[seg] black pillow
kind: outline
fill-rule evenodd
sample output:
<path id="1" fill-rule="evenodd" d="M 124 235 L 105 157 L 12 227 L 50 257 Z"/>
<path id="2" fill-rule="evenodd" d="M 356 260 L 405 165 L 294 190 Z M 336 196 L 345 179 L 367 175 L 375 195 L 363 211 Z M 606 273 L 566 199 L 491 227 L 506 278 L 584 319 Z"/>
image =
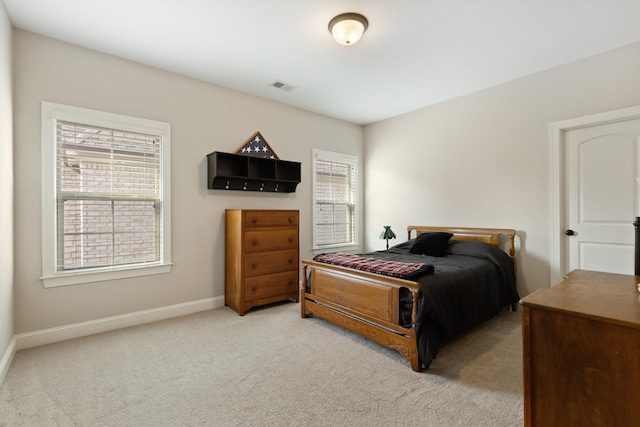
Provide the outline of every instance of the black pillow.
<path id="1" fill-rule="evenodd" d="M 414 244 L 409 251 L 410 253 L 427 255 L 429 256 L 440 257 L 444 256 L 447 248 L 447 243 L 454 234 L 443 232 L 432 232 L 428 233 L 421 233 L 416 239 Z"/>

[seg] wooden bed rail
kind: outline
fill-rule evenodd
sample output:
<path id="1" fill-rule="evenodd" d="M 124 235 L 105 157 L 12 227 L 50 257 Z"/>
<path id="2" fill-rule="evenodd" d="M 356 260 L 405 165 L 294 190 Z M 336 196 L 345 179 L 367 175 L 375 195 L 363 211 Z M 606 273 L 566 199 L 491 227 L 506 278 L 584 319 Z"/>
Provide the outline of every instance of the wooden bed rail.
<path id="1" fill-rule="evenodd" d="M 301 314 L 303 318 L 312 315 L 322 318 L 359 334 L 380 344 L 397 351 L 410 362 L 412 369 L 419 372 L 423 369 L 418 353 L 414 326 L 416 321 L 420 291 L 419 285 L 415 282 L 362 271 L 354 273 L 352 269 L 303 259 L 303 279 L 301 291 Z M 400 325 L 399 312 L 400 297 L 399 292 L 401 288 L 406 288 L 412 294 L 411 326 L 407 328 Z M 309 283 L 313 290 L 309 293 L 305 292 Z"/>
<path id="2" fill-rule="evenodd" d="M 508 252 L 510 256 L 515 256 L 515 246 L 514 242 L 515 236 L 515 230 L 511 229 L 479 228 L 465 228 L 430 226 L 407 226 L 408 239 L 412 239 L 412 234 L 415 230 L 416 237 L 422 233 L 429 232 L 447 232 L 453 234 L 452 240 L 472 240 L 483 241 L 499 248 L 500 242 L 500 236 L 503 235 L 509 237 L 509 248 Z"/>

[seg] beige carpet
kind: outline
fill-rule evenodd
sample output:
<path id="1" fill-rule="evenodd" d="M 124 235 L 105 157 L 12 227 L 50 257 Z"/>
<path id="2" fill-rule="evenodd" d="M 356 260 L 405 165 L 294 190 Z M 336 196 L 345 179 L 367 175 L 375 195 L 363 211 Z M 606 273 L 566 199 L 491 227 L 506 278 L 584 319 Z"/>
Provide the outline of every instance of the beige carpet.
<path id="1" fill-rule="evenodd" d="M 227 307 L 173 319 L 25 350 L 18 352 L 0 390 L 0 426 L 422 426 L 519 426 L 523 425 L 521 314 L 504 311 L 497 317 L 443 348 L 429 370 L 419 373 L 411 371 L 409 364 L 396 353 L 319 319 L 301 319 L 298 304 L 289 303 L 249 312 L 242 318 Z"/>

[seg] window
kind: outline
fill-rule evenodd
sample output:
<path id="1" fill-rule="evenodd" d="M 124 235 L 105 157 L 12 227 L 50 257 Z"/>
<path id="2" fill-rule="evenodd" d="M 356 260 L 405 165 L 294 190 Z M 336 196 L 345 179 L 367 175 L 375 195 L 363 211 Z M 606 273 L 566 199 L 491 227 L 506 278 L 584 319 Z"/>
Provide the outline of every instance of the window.
<path id="1" fill-rule="evenodd" d="M 313 150 L 314 208 L 313 214 L 314 228 L 314 249 L 353 246 L 357 245 L 356 230 L 356 195 L 357 157 L 348 155 L 318 150 Z"/>
<path id="2" fill-rule="evenodd" d="M 170 124 L 52 103 L 42 102 L 42 153 L 43 282 L 45 287 L 65 285 L 169 272 L 170 268 L 170 193 L 169 189 L 170 141 Z"/>

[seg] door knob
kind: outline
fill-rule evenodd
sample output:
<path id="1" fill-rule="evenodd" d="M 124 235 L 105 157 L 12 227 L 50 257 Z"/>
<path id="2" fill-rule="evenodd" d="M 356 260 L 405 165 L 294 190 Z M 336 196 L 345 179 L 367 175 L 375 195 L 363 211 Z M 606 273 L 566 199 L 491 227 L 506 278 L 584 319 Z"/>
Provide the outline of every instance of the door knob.
<path id="1" fill-rule="evenodd" d="M 565 232 L 565 233 L 567 236 L 571 236 L 575 235 L 575 232 L 573 230 L 569 229 L 568 228 Z"/>

